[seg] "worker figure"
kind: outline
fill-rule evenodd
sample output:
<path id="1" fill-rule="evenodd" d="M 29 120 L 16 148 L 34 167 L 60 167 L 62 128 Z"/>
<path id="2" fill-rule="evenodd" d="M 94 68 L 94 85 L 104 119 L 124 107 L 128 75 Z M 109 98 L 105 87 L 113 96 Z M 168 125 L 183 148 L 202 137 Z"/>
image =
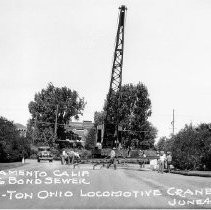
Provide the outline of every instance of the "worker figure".
<path id="1" fill-rule="evenodd" d="M 139 157 L 138 162 L 140 166 L 140 168 L 142 168 L 144 163 L 143 156 L 143 151 L 141 149 L 139 152 Z"/>
<path id="2" fill-rule="evenodd" d="M 73 155 L 72 162 L 73 168 L 74 168 L 79 165 L 81 164 L 81 158 L 79 153 L 74 151 L 73 150 Z"/>
<path id="3" fill-rule="evenodd" d="M 115 149 L 117 148 L 113 148 L 110 153 L 110 159 L 108 164 L 107 167 L 108 169 L 113 163 L 115 171 L 116 169 L 116 154 Z"/>
<path id="4" fill-rule="evenodd" d="M 99 142 L 98 141 L 96 145 L 99 150 L 102 150 L 102 144 Z"/>
<path id="5" fill-rule="evenodd" d="M 147 163 L 146 157 L 147 157 L 144 151 L 143 152 L 142 156 L 143 158 L 143 163 L 142 167 L 145 168 L 145 164 Z"/>
<path id="6" fill-rule="evenodd" d="M 74 162 L 74 161 L 78 163 L 79 161 L 80 163 L 80 154 L 78 152 L 74 152 L 74 159 L 73 164 Z"/>
<path id="7" fill-rule="evenodd" d="M 69 166 L 71 162 L 72 165 L 74 162 L 75 157 L 75 153 L 72 149 L 70 152 L 69 150 L 67 154 L 68 156 L 68 162 L 67 160 L 68 164 Z"/>
<path id="8" fill-rule="evenodd" d="M 172 158 L 171 152 L 167 152 L 167 158 L 166 156 L 167 164 L 167 169 L 170 174 L 171 170 Z"/>
<path id="9" fill-rule="evenodd" d="M 61 163 L 63 166 L 66 162 L 67 164 L 68 158 L 68 156 L 65 150 L 62 151 L 61 159 Z"/>
<path id="10" fill-rule="evenodd" d="M 132 148 L 130 145 L 128 148 L 128 157 L 130 157 L 131 153 L 130 155 Z"/>
<path id="11" fill-rule="evenodd" d="M 166 156 L 164 152 L 165 151 L 161 151 L 160 153 L 159 162 L 159 168 L 158 172 L 163 173 L 164 171 L 164 165 L 166 160 Z"/>
<path id="12" fill-rule="evenodd" d="M 25 159 L 26 153 L 23 149 L 23 151 L 21 151 L 22 163 L 23 165 L 25 163 Z"/>

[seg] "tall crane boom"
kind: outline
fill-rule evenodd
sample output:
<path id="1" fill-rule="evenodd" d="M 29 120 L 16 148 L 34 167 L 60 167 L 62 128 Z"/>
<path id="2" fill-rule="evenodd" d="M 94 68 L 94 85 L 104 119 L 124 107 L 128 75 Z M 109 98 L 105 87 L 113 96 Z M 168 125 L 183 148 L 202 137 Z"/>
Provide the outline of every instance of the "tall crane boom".
<path id="1" fill-rule="evenodd" d="M 120 9 L 119 18 L 118 28 L 116 38 L 115 49 L 114 54 L 114 58 L 112 68 L 111 80 L 110 83 L 109 96 L 111 96 L 112 93 L 115 92 L 119 91 L 121 89 L 122 79 L 122 70 L 123 58 L 124 40 L 124 35 L 125 17 L 126 7 L 124 6 L 122 6 L 118 9 Z M 107 98 L 111 99 L 111 97 L 110 97 Z"/>
<path id="2" fill-rule="evenodd" d="M 114 119 L 115 119 L 115 122 L 112 121 L 112 119 L 109 119 L 110 115 L 110 111 L 114 105 L 120 106 L 119 103 L 119 94 L 117 97 L 116 93 L 120 93 L 121 89 L 122 81 L 122 70 L 123 62 L 124 42 L 124 38 L 125 20 L 126 12 L 127 8 L 123 5 L 119 8 L 119 13 L 118 26 L 115 44 L 114 58 L 113 60 L 111 77 L 109 90 L 107 98 L 106 115 L 104 122 L 103 142 L 102 140 L 102 142 L 104 147 L 111 147 L 115 146 L 115 142 L 119 141 L 118 137 L 119 127 L 119 118 L 118 107 L 117 107 Z"/>

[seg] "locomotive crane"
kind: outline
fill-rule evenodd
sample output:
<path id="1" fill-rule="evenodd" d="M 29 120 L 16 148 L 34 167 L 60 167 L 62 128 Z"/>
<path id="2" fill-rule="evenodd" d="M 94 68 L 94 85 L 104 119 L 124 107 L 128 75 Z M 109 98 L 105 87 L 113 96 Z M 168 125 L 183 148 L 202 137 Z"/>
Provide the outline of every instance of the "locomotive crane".
<path id="1" fill-rule="evenodd" d="M 112 66 L 112 70 L 109 91 L 107 97 L 107 101 L 105 110 L 106 114 L 103 125 L 99 125 L 97 129 L 97 142 L 100 142 L 104 148 L 107 147 L 112 147 L 117 146 L 118 143 L 121 142 L 121 127 L 119 124 L 119 112 L 121 92 L 122 78 L 123 55 L 124 49 L 124 40 L 125 18 L 127 9 L 126 6 L 122 5 L 119 9 L 118 26 L 115 43 L 115 48 Z M 112 107 L 116 106 L 114 107 L 116 107 L 115 113 L 111 113 Z"/>

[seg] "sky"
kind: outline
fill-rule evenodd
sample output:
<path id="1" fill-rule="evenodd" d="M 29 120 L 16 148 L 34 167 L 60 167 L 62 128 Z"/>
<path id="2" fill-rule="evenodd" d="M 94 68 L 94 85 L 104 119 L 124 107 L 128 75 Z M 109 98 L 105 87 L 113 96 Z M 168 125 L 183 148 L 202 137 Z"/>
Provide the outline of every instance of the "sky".
<path id="1" fill-rule="evenodd" d="M 29 102 L 33 100 L 35 94 L 52 82 L 54 86 L 61 87 L 65 86 L 78 92 L 80 97 L 84 97 L 87 103 L 82 120 L 93 120 L 95 111 L 101 111 L 109 88 L 118 18 L 118 7 L 125 4 L 128 9 L 126 18 L 124 56 L 122 77 L 124 84 L 141 82 L 146 85 L 152 104 L 152 115 L 149 119 L 158 130 L 158 137 L 169 136 L 172 132 L 173 108 L 175 115 L 175 134 L 187 124 L 211 123 L 211 0 L 205 0 L 65 0 L 0 0 L 0 116 L 4 116 L 9 120 L 26 125 L 27 121 L 30 117 L 28 106 Z"/>

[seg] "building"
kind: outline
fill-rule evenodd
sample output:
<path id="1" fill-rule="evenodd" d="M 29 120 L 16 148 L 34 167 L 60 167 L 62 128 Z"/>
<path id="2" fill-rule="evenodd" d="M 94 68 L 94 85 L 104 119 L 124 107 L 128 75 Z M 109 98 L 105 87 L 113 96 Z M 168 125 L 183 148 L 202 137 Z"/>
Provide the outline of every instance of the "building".
<path id="1" fill-rule="evenodd" d="M 69 124 L 67 128 L 66 127 L 67 131 L 71 131 L 78 135 L 80 140 L 85 141 L 87 134 L 88 136 L 89 131 L 94 125 L 95 124 L 91 122 L 93 121 L 85 121 L 81 122 L 69 122 Z"/>

